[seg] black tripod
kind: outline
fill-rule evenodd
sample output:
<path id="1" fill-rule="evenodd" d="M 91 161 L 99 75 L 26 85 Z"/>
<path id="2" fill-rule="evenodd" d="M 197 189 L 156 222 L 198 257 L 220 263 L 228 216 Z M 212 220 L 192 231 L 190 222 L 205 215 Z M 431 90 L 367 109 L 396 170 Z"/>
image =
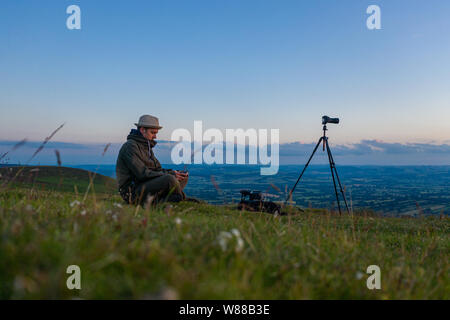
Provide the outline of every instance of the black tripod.
<path id="1" fill-rule="evenodd" d="M 328 137 L 326 137 L 327 126 L 326 125 L 330 119 L 328 117 L 324 117 L 322 122 L 323 126 L 323 136 L 320 138 L 302 172 L 301 173 L 292 189 L 290 191 L 285 203 L 291 198 L 294 191 L 309 164 L 315 153 L 320 144 L 323 143 L 323 151 L 327 150 L 331 173 L 334 186 L 335 193 L 340 215 L 341 215 L 341 208 L 337 189 L 336 182 L 337 181 L 348 213 L 350 213 L 349 210 L 344 192 L 341 184 L 335 164 L 328 142 Z M 329 122 L 333 123 L 337 123 L 340 121 L 336 118 L 337 122 Z"/>

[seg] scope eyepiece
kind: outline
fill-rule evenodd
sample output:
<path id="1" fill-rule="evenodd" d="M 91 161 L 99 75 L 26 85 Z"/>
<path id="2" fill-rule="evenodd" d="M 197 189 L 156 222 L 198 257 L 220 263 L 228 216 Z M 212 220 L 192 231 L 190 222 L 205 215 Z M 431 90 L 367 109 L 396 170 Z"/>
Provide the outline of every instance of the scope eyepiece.
<path id="1" fill-rule="evenodd" d="M 322 119 L 322 124 L 324 125 L 328 123 L 337 124 L 339 123 L 339 118 L 331 118 L 327 116 L 323 116 Z"/>

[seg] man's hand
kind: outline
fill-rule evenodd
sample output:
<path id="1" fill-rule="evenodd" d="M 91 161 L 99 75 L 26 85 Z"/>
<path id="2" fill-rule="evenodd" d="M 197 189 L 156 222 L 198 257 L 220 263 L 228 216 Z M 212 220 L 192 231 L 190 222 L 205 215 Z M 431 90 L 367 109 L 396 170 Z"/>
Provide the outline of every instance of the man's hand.
<path id="1" fill-rule="evenodd" d="M 187 179 L 189 174 L 187 173 L 174 170 L 175 174 L 176 177 L 178 181 L 185 181 L 183 180 Z"/>

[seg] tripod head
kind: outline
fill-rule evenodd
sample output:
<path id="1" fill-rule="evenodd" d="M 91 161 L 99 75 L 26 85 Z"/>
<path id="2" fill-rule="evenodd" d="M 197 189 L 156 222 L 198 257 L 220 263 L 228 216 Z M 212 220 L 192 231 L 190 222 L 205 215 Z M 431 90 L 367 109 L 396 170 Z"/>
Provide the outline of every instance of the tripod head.
<path id="1" fill-rule="evenodd" d="M 328 123 L 337 124 L 339 124 L 339 118 L 331 118 L 327 116 L 323 116 L 322 119 L 322 124 L 325 125 Z"/>
<path id="2" fill-rule="evenodd" d="M 331 118 L 327 116 L 323 116 L 322 118 L 323 132 L 323 137 L 326 138 L 327 125 L 328 123 L 337 124 L 339 123 L 339 118 Z M 325 143 L 323 149 L 325 150 Z"/>

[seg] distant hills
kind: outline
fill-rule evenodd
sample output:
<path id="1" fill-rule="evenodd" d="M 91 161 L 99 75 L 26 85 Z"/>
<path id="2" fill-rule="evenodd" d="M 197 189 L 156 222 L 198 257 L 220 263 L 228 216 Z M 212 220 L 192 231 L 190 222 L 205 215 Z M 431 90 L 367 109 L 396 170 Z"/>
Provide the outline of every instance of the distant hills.
<path id="1" fill-rule="evenodd" d="M 353 209 L 369 209 L 384 215 L 397 216 L 410 216 L 450 214 L 450 166 L 338 166 L 339 175 L 346 190 L 347 200 Z M 282 201 L 286 198 L 286 192 L 295 183 L 302 166 L 280 166 L 279 174 L 272 176 L 260 176 L 259 166 L 239 165 L 191 165 L 186 167 L 190 172 L 189 182 L 184 191 L 190 196 L 201 199 L 213 204 L 234 203 L 239 202 L 241 189 L 259 190 L 275 195 L 271 200 Z M 114 165 L 81 165 L 77 168 L 42 166 L 32 166 L 24 168 L 12 185 L 26 186 L 38 188 L 55 189 L 74 192 L 74 185 L 78 190 L 83 193 L 89 183 L 89 172 L 97 172 L 94 181 L 94 191 L 117 195 Z M 293 200 L 304 208 L 313 208 L 336 209 L 336 204 L 329 166 L 323 165 L 311 165 L 305 173 L 293 196 Z M 9 169 L 0 168 L 0 185 L 15 174 L 17 166 Z M 162 165 L 166 168 L 184 169 L 184 166 Z"/>
<path id="2" fill-rule="evenodd" d="M 409 216 L 450 214 L 450 166 L 344 166 L 338 165 L 339 176 L 346 189 L 347 198 L 354 209 L 360 209 L 367 208 L 386 215 L 401 216 Z M 286 196 L 286 190 L 293 186 L 303 166 L 299 165 L 280 165 L 279 174 L 272 176 L 260 176 L 259 171 L 259 166 L 243 165 L 191 165 L 186 167 L 190 172 L 189 182 L 185 190 L 188 195 L 208 201 L 215 204 L 228 203 L 239 201 L 241 189 L 261 190 L 278 196 L 272 200 L 284 200 Z M 336 208 L 335 197 L 330 172 L 329 165 L 310 165 L 305 173 L 293 196 L 297 204 L 303 207 L 322 208 Z M 115 177 L 115 165 L 91 165 L 79 167 L 89 170 L 95 170 L 102 174 Z M 185 169 L 183 165 L 162 165 L 166 168 Z"/>

